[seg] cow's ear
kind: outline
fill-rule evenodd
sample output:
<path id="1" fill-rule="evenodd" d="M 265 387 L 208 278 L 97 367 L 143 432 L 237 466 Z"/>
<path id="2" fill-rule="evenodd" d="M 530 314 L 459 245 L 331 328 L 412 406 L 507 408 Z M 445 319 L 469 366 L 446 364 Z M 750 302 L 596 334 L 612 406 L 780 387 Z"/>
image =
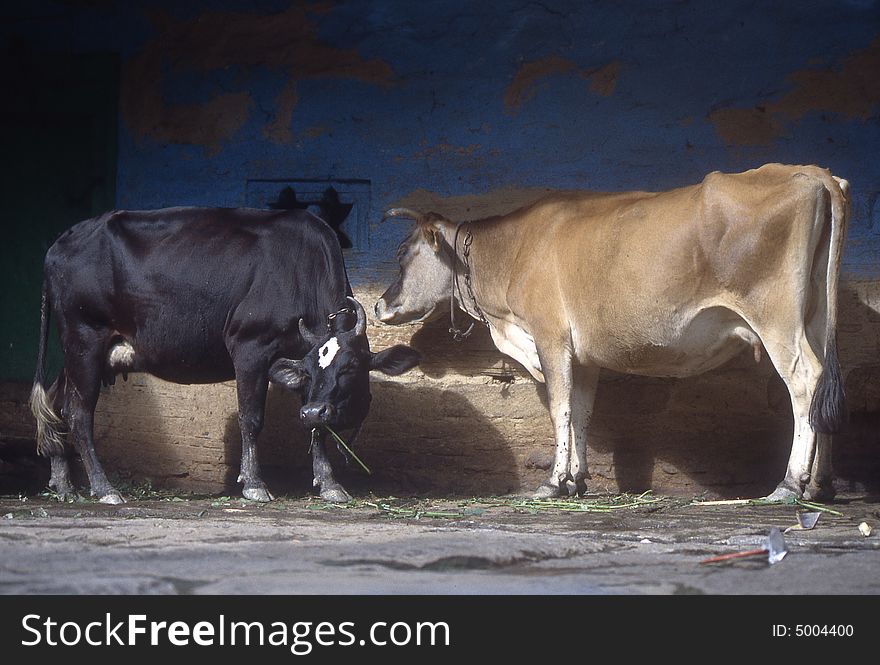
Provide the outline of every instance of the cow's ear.
<path id="1" fill-rule="evenodd" d="M 269 373 L 270 380 L 281 385 L 290 390 L 298 390 L 304 387 L 309 379 L 308 373 L 304 370 L 303 361 L 283 358 L 275 361 L 270 368 Z"/>
<path id="2" fill-rule="evenodd" d="M 370 370 L 377 370 L 385 374 L 393 376 L 397 376 L 418 365 L 421 359 L 421 354 L 417 351 L 406 345 L 395 345 L 378 353 L 372 354 L 370 366 Z"/>
<path id="3" fill-rule="evenodd" d="M 432 224 L 424 224 L 422 227 L 422 232 L 425 239 L 435 253 L 439 251 L 441 244 L 441 235 L 439 230 Z"/>

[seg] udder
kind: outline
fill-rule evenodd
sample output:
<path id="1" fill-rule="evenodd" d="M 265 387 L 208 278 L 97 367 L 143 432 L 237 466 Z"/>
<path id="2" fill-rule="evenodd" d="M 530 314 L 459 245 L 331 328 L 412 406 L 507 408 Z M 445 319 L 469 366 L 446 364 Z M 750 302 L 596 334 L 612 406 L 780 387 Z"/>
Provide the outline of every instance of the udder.
<path id="1" fill-rule="evenodd" d="M 149 353 L 139 351 L 136 346 L 126 339 L 119 337 L 110 345 L 106 356 L 104 382 L 112 385 L 115 377 L 121 373 L 125 379 L 128 373 L 145 372 L 167 381 L 183 384 L 220 382 L 234 378 L 233 366 L 227 354 L 219 353 L 208 355 L 204 352 L 187 354 L 180 348 L 167 348 Z"/>

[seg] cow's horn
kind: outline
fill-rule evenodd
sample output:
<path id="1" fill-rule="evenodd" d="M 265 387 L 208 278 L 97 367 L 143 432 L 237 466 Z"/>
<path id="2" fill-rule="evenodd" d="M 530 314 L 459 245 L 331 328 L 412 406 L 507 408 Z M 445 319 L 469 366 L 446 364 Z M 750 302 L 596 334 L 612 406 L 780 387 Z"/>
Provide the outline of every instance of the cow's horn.
<path id="1" fill-rule="evenodd" d="M 355 299 L 349 296 L 346 298 L 353 306 L 357 314 L 357 321 L 354 330 L 355 334 L 359 336 L 361 335 L 365 335 L 366 331 L 366 314 L 362 305 Z"/>
<path id="2" fill-rule="evenodd" d="M 304 321 L 301 317 L 299 320 L 299 331 L 302 338 L 312 345 L 316 345 L 320 342 L 322 338 L 314 333 L 308 329 L 304 322 Z"/>
<path id="3" fill-rule="evenodd" d="M 385 211 L 382 218 L 382 221 L 392 217 L 404 217 L 412 219 L 417 222 L 421 222 L 424 216 L 423 214 L 407 208 L 392 208 Z"/>

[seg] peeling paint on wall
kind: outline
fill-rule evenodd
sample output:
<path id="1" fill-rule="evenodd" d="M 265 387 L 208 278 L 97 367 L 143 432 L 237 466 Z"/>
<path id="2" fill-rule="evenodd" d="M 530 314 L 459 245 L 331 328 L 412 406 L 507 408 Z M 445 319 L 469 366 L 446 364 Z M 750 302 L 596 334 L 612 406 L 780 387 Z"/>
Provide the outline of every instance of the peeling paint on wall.
<path id="1" fill-rule="evenodd" d="M 201 145 L 214 154 L 245 122 L 254 103 L 248 92 L 221 92 L 202 104 L 174 104 L 166 102 L 166 71 L 217 72 L 237 66 L 262 67 L 286 72 L 288 80 L 277 98 L 275 113 L 263 130 L 266 137 L 277 143 L 291 142 L 290 122 L 298 99 L 296 83 L 305 79 L 350 78 L 381 86 L 390 86 L 396 78 L 392 69 L 385 61 L 377 59 L 364 60 L 355 50 L 335 48 L 321 42 L 313 15 L 328 13 L 332 4 L 295 5 L 280 13 L 262 14 L 209 11 L 189 20 L 175 21 L 163 11 L 152 11 L 149 16 L 158 33 L 123 68 L 121 102 L 122 115 L 131 132 L 138 138 L 151 137 L 161 142 Z"/>
<path id="2" fill-rule="evenodd" d="M 39 3 L 18 3 L 0 24 L 0 40 L 9 55 L 29 41 L 34 52 L 117 52 L 123 63 L 116 206 L 151 209 L 169 205 L 245 205 L 249 179 L 364 179 L 374 183 L 371 218 L 378 221 L 384 208 L 420 187 L 446 197 L 516 189 L 662 190 L 698 182 L 710 171 L 741 171 L 770 161 L 822 165 L 851 181 L 853 219 L 844 256 L 846 274 L 875 279 L 880 272 L 880 234 L 876 202 L 880 172 L 876 146 L 880 143 L 878 112 L 880 3 L 814 0 L 755 8 L 753 0 L 730 0 L 726 4 L 637 2 L 638 12 L 625 3 L 564 3 L 550 10 L 543 3 L 526 3 L 512 13 L 496 3 L 377 1 L 274 0 L 257 4 L 243 0 L 199 0 L 193 3 L 143 0 L 118 4 L 113 13 L 59 4 L 50 16 Z M 375 225 L 364 263 L 379 263 L 394 252 L 402 230 L 390 224 Z"/>
<path id="3" fill-rule="evenodd" d="M 728 145 L 748 146 L 769 144 L 783 135 L 788 123 L 800 119 L 810 112 L 823 112 L 837 114 L 849 120 L 867 120 L 875 112 L 880 101 L 880 36 L 866 48 L 856 51 L 842 60 L 837 69 L 805 69 L 794 72 L 787 78 L 795 87 L 774 102 L 750 108 L 721 108 L 711 111 L 708 116 L 720 138 Z"/>
<path id="4" fill-rule="evenodd" d="M 519 67 L 512 81 L 505 91 L 504 98 L 504 106 L 509 111 L 514 111 L 525 102 L 533 98 L 541 81 L 553 75 L 572 73 L 577 73 L 580 77 L 590 81 L 589 88 L 591 92 L 606 97 L 611 95 L 615 88 L 620 67 L 619 61 L 614 61 L 597 68 L 578 69 L 571 60 L 555 56 L 550 56 L 539 60 L 525 63 Z"/>

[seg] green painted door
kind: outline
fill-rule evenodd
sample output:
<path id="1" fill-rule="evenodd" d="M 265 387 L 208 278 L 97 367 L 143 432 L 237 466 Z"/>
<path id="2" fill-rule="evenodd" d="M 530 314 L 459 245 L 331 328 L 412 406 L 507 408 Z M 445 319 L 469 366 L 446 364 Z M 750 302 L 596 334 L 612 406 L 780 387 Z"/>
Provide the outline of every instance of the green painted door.
<path id="1" fill-rule="evenodd" d="M 118 57 L 109 53 L 10 61 L 1 73 L 6 98 L 0 110 L 0 155 L 0 219 L 3 233 L 0 239 L 0 313 L 0 380 L 27 381 L 33 378 L 38 340 L 43 256 L 60 232 L 73 224 L 114 207 L 117 140 Z M 55 333 L 51 334 L 49 378 L 60 368 L 60 354 Z"/>

